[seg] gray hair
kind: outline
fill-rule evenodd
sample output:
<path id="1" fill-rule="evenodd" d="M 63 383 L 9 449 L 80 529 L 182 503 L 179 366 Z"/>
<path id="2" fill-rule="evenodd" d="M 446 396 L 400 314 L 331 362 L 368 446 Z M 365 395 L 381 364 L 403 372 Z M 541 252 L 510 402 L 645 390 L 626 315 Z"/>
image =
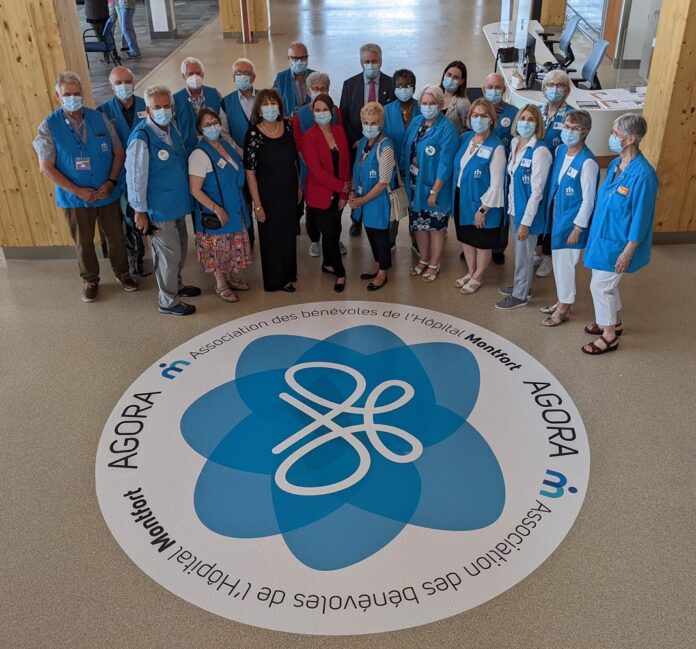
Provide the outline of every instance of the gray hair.
<path id="1" fill-rule="evenodd" d="M 299 41 L 294 41 L 290 43 L 288 47 L 288 51 L 294 48 L 295 47 L 301 47 L 305 49 L 305 51 L 309 51 L 307 47 L 303 42 Z"/>
<path id="2" fill-rule="evenodd" d="M 168 95 L 171 101 L 172 95 L 171 91 L 168 86 L 161 84 L 157 84 L 148 87 L 145 91 L 144 96 L 145 100 L 149 107 L 151 97 L 160 94 L 164 94 Z"/>
<path id="3" fill-rule="evenodd" d="M 421 92 L 419 101 L 421 101 L 425 95 L 430 95 L 438 104 L 441 110 L 444 105 L 444 95 L 443 91 L 439 86 L 435 85 L 426 85 Z"/>
<path id="4" fill-rule="evenodd" d="M 566 87 L 569 93 L 572 86 L 570 78 L 568 74 L 564 71 L 556 69 L 551 71 L 546 74 L 542 82 L 542 91 L 545 91 L 547 84 L 553 82 L 553 83 L 562 84 Z"/>
<path id="5" fill-rule="evenodd" d="M 495 72 L 488 74 L 484 81 L 483 87 L 484 86 L 485 87 L 490 81 L 491 83 L 492 78 L 496 78 L 497 80 L 501 81 L 503 86 L 505 87 L 506 85 L 505 79 L 503 75 L 499 73 Z"/>
<path id="6" fill-rule="evenodd" d="M 205 68 L 203 64 L 199 59 L 192 57 L 186 57 L 182 62 L 180 67 L 180 71 L 182 75 L 186 73 L 186 70 L 189 64 L 198 64 L 201 68 L 202 72 L 205 73 Z"/>
<path id="7" fill-rule="evenodd" d="M 379 55 L 380 59 L 382 58 L 382 49 L 378 44 L 374 43 L 366 43 L 360 47 L 360 58 L 362 59 L 363 53 L 370 52 L 375 53 Z"/>
<path id="8" fill-rule="evenodd" d="M 613 127 L 627 136 L 636 136 L 636 145 L 638 145 L 647 132 L 647 122 L 643 116 L 638 114 L 628 113 L 618 117 L 613 123 Z"/>
<path id="9" fill-rule="evenodd" d="M 585 136 L 592 129 L 592 119 L 590 113 L 585 110 L 574 110 L 567 113 L 565 117 L 565 120 L 581 128 L 585 132 Z"/>
<path id="10" fill-rule="evenodd" d="M 79 85 L 82 91 L 83 86 L 82 81 L 78 74 L 71 71 L 64 71 L 59 74 L 57 81 L 55 85 L 55 90 L 57 94 L 60 94 L 61 90 L 63 84 L 72 84 Z"/>
<path id="11" fill-rule="evenodd" d="M 251 66 L 253 72 L 255 75 L 255 66 L 253 62 L 249 59 L 244 57 L 240 57 L 233 62 L 232 67 L 233 72 L 234 68 L 240 63 L 245 63 Z"/>
<path id="12" fill-rule="evenodd" d="M 330 87 L 330 79 L 328 74 L 323 72 L 315 71 L 308 75 L 306 79 L 306 84 L 307 88 L 311 88 L 317 86 L 324 86 L 328 88 Z"/>

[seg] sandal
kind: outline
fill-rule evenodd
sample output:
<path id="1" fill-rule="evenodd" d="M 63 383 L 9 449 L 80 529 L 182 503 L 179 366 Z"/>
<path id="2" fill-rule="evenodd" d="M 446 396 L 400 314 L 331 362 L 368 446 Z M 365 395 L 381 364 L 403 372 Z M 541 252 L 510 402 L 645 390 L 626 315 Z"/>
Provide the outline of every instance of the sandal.
<path id="1" fill-rule="evenodd" d="M 220 298 L 224 301 L 230 303 L 238 302 L 239 298 L 233 291 L 229 286 L 225 286 L 221 288 L 216 287 L 215 291 Z"/>
<path id="2" fill-rule="evenodd" d="M 425 271 L 428 266 L 427 261 L 423 261 L 420 258 L 416 266 L 411 267 L 410 272 L 409 270 L 411 276 L 420 276 Z M 422 268 L 419 266 L 423 266 Z"/>
<path id="3" fill-rule="evenodd" d="M 604 343 L 605 347 L 603 348 L 598 346 L 595 341 L 593 341 L 581 347 L 581 351 L 589 355 L 599 355 L 617 350 L 618 348 L 618 340 L 616 337 L 612 342 L 607 341 L 605 337 L 602 334 L 598 339 Z"/>
<path id="4" fill-rule="evenodd" d="M 472 277 L 465 285 L 461 287 L 460 292 L 461 293 L 466 295 L 475 293 L 482 285 L 482 281 L 477 280 Z"/>
<path id="5" fill-rule="evenodd" d="M 466 275 L 462 277 L 457 279 L 455 282 L 455 287 L 462 289 L 469 281 L 472 277 L 471 273 L 467 273 Z"/>
<path id="6" fill-rule="evenodd" d="M 585 326 L 584 330 L 587 334 L 599 336 L 603 334 L 604 328 L 596 323 L 592 323 L 594 324 Z M 623 332 L 622 322 L 618 321 L 615 326 L 615 336 L 621 336 Z"/>
<path id="7" fill-rule="evenodd" d="M 249 290 L 250 286 L 246 282 L 240 278 L 233 278 L 228 281 L 229 287 L 234 290 L 245 291 Z"/>
<path id="8" fill-rule="evenodd" d="M 547 315 L 551 315 L 555 313 L 557 309 L 558 305 L 558 303 L 556 303 L 552 305 L 548 305 L 540 308 L 540 312 Z"/>
<path id="9" fill-rule="evenodd" d="M 549 317 L 543 320 L 541 324 L 546 327 L 553 327 L 557 326 L 570 319 L 572 315 L 570 308 L 564 312 L 556 311 Z"/>
<path id="10" fill-rule="evenodd" d="M 422 278 L 424 282 L 429 283 L 433 282 L 437 279 L 440 269 L 440 265 L 432 266 L 434 265 L 428 265 L 427 268 L 434 270 L 426 273 L 423 273 Z"/>

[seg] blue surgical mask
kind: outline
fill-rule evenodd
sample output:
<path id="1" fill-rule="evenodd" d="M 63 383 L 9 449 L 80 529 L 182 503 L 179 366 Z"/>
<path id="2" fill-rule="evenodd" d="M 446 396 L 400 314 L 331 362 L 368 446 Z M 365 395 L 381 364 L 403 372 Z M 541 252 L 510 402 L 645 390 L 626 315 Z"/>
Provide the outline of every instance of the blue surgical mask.
<path id="1" fill-rule="evenodd" d="M 414 92 L 414 88 L 409 86 L 410 87 L 397 87 L 394 92 L 396 97 L 402 102 L 407 102 L 411 100 L 413 96 Z"/>
<path id="2" fill-rule="evenodd" d="M 271 122 L 276 121 L 279 115 L 279 109 L 278 105 L 272 104 L 274 105 L 265 105 L 261 107 L 261 111 L 262 115 L 264 121 Z"/>
<path id="3" fill-rule="evenodd" d="M 502 99 L 502 91 L 498 89 L 486 89 L 484 93 L 485 98 L 492 103 L 495 104 L 499 103 Z"/>
<path id="4" fill-rule="evenodd" d="M 305 60 L 291 60 L 290 69 L 293 74 L 303 74 L 307 69 L 309 63 Z"/>
<path id="5" fill-rule="evenodd" d="M 364 136 L 368 139 L 373 139 L 379 136 L 380 132 L 380 127 L 376 125 L 363 125 L 362 130 Z"/>
<path id="6" fill-rule="evenodd" d="M 160 109 L 155 109 L 151 111 L 152 118 L 154 122 L 158 125 L 163 127 L 168 126 L 171 121 L 172 117 L 172 109 L 162 108 Z"/>
<path id="7" fill-rule="evenodd" d="M 328 125 L 332 120 L 332 115 L 330 111 L 315 111 L 314 114 L 314 118 L 317 123 L 321 125 Z"/>
<path id="8" fill-rule="evenodd" d="M 620 154 L 624 148 L 622 144 L 622 138 L 619 137 L 612 133 L 609 137 L 608 143 L 610 150 L 618 154 Z"/>
<path id="9" fill-rule="evenodd" d="M 518 121 L 517 126 L 517 131 L 519 135 L 526 138 L 530 137 L 535 134 L 536 128 L 536 123 L 529 121 Z"/>
<path id="10" fill-rule="evenodd" d="M 201 128 L 204 136 L 209 140 L 216 140 L 220 138 L 221 133 L 222 129 L 220 124 L 215 124 L 207 126 Z"/>
<path id="11" fill-rule="evenodd" d="M 475 116 L 471 118 L 471 127 L 474 132 L 478 134 L 485 132 L 489 128 L 490 124 L 490 118 L 486 117 L 479 116 Z"/>
<path id="12" fill-rule="evenodd" d="M 82 96 L 62 96 L 61 99 L 61 104 L 64 109 L 69 112 L 74 112 L 79 111 L 82 107 L 83 100 Z"/>
<path id="13" fill-rule="evenodd" d="M 551 86 L 546 88 L 545 93 L 546 98 L 550 102 L 557 102 L 563 99 L 564 95 L 564 90 L 560 87 L 555 87 Z"/>
<path id="14" fill-rule="evenodd" d="M 449 76 L 444 76 L 442 81 L 442 85 L 445 90 L 452 93 L 456 91 L 460 84 L 457 80 Z"/>
<path id="15" fill-rule="evenodd" d="M 252 86 L 251 77 L 248 75 L 235 75 L 235 84 L 238 90 L 245 91 L 249 90 Z"/>
<path id="16" fill-rule="evenodd" d="M 364 64 L 363 67 L 365 75 L 369 79 L 375 79 L 379 75 L 381 66 L 378 64 Z"/>
<path id="17" fill-rule="evenodd" d="M 126 101 L 132 97 L 133 93 L 133 84 L 124 83 L 115 86 L 115 94 L 117 98 L 121 100 Z"/>
<path id="18" fill-rule="evenodd" d="M 581 136 L 581 132 L 571 130 L 567 128 L 563 128 L 561 132 L 561 139 L 563 143 L 567 146 L 572 146 L 576 145 L 580 142 Z"/>
<path id="19" fill-rule="evenodd" d="M 436 117 L 440 111 L 438 106 L 434 105 L 421 105 L 420 110 L 423 117 L 427 120 L 432 119 Z"/>

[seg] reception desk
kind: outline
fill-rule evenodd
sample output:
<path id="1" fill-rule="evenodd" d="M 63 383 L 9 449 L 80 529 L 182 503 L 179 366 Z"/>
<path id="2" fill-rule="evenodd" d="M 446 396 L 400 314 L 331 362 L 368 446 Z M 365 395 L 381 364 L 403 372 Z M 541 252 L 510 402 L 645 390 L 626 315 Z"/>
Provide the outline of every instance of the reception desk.
<path id="1" fill-rule="evenodd" d="M 625 113 L 642 113 L 642 107 L 633 108 L 623 105 L 618 108 L 605 106 L 597 94 L 605 92 L 607 96 L 611 96 L 612 90 L 590 91 L 571 84 L 571 92 L 568 98 L 568 104 L 574 108 L 582 108 L 591 114 L 593 126 L 586 143 L 600 160 L 600 165 L 605 167 L 614 155 L 608 147 L 608 139 L 613 121 L 619 116 Z M 499 64 L 497 69 L 505 78 L 507 89 L 506 101 L 520 107 L 529 103 L 545 104 L 546 100 L 539 90 L 513 90 L 512 85 L 512 75 L 517 63 Z M 557 62 L 553 54 L 538 34 L 544 30 L 539 21 L 529 21 L 529 32 L 535 39 L 535 54 L 537 65 L 542 65 L 547 62 Z M 508 42 L 500 43 L 500 23 L 493 23 L 483 27 L 485 36 L 495 56 L 499 48 L 511 47 L 514 43 L 514 33 L 508 35 Z M 593 108 L 579 105 L 578 102 L 596 102 L 599 107 Z M 617 94 L 626 91 L 616 90 Z M 570 74 L 579 77 L 579 73 Z M 511 23 L 511 30 L 515 27 Z"/>

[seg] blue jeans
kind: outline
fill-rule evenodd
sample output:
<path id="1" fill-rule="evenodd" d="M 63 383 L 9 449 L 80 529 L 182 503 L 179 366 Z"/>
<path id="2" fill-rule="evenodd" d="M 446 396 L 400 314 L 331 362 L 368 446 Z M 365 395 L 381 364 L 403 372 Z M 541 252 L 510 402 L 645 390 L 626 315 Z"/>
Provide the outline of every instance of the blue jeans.
<path id="1" fill-rule="evenodd" d="M 123 38 L 128 48 L 128 53 L 132 56 L 139 56 L 141 53 L 137 41 L 137 39 L 133 25 L 133 16 L 136 9 L 130 9 L 123 7 L 118 7 L 119 17 Z"/>

